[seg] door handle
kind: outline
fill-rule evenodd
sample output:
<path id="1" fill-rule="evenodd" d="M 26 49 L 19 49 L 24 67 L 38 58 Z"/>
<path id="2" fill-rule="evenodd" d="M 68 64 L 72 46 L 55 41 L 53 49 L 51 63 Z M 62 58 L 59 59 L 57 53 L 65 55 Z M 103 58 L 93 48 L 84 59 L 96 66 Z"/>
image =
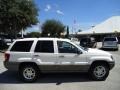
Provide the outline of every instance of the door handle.
<path id="1" fill-rule="evenodd" d="M 39 55 L 34 55 L 35 57 L 39 57 Z"/>
<path id="2" fill-rule="evenodd" d="M 63 58 L 65 57 L 62 55 L 58 57 Z"/>

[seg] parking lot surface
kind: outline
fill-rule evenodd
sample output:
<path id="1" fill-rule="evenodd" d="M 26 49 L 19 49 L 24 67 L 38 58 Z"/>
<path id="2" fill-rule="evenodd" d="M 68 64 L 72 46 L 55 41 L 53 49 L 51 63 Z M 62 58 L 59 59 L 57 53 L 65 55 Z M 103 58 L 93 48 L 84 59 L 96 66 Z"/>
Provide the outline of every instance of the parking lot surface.
<path id="1" fill-rule="evenodd" d="M 41 76 L 37 82 L 33 83 L 24 83 L 19 80 L 18 75 L 16 72 L 11 72 L 5 69 L 3 65 L 4 57 L 4 56 L 1 52 L 0 55 L 0 90 L 120 90 L 120 51 L 115 51 L 109 50 L 108 52 L 112 53 L 114 57 L 115 61 L 115 67 L 111 70 L 109 75 L 107 79 L 104 81 L 94 81 L 89 78 L 88 74 L 79 73 L 75 73 L 65 74 L 64 73 L 60 74 L 46 74 Z"/>

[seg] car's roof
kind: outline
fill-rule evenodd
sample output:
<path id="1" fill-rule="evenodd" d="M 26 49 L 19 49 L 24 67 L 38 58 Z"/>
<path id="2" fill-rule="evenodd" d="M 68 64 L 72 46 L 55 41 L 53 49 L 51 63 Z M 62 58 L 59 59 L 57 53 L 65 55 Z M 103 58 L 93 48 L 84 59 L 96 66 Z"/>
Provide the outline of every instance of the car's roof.
<path id="1" fill-rule="evenodd" d="M 24 41 L 37 40 L 59 40 L 62 41 L 60 40 L 65 41 L 71 41 L 69 39 L 57 38 L 26 38 L 22 39 L 16 39 L 16 41 Z"/>

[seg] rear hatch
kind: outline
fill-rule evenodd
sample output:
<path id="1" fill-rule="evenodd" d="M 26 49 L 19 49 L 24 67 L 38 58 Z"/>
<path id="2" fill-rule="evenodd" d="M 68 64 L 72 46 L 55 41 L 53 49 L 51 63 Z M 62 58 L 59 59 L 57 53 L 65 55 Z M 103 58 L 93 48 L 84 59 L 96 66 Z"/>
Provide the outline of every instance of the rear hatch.
<path id="1" fill-rule="evenodd" d="M 117 40 L 116 38 L 105 38 L 103 42 L 103 46 L 117 46 L 118 41 Z"/>

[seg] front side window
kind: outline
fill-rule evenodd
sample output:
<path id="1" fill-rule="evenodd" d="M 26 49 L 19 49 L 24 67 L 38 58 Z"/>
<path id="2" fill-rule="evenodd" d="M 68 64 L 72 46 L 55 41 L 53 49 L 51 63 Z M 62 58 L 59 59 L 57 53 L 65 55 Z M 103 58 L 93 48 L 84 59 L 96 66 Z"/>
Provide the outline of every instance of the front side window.
<path id="1" fill-rule="evenodd" d="M 13 46 L 10 51 L 14 51 L 25 52 L 29 52 L 31 48 L 33 41 L 16 41 L 16 42 Z"/>
<path id="2" fill-rule="evenodd" d="M 77 49 L 78 50 L 76 47 L 69 43 L 64 41 L 57 41 L 58 49 L 59 53 L 77 53 Z"/>
<path id="3" fill-rule="evenodd" d="M 53 41 L 38 41 L 35 49 L 35 52 L 48 53 L 54 53 Z"/>

